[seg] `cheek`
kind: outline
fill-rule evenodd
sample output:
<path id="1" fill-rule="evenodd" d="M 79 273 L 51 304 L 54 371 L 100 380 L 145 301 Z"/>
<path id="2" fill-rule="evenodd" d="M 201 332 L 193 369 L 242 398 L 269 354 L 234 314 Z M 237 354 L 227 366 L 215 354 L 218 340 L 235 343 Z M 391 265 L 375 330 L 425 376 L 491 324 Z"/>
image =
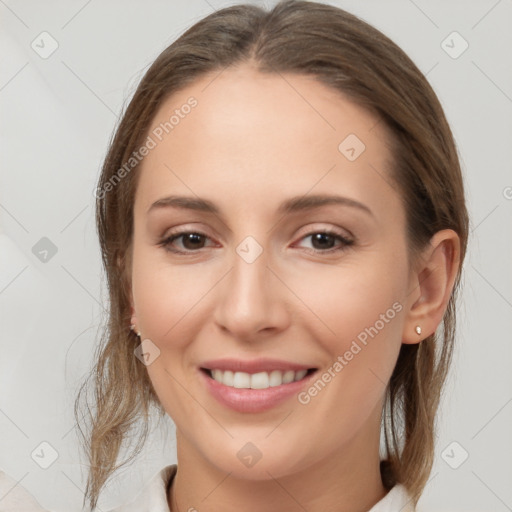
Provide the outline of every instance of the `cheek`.
<path id="1" fill-rule="evenodd" d="M 375 261 L 367 266 L 350 269 L 340 269 L 336 272 L 316 273 L 314 279 L 307 278 L 302 284 L 300 295 L 307 298 L 308 309 L 303 326 L 310 331 L 311 337 L 326 355 L 325 364 L 317 378 L 323 382 L 315 383 L 301 397 L 302 403 L 307 404 L 304 411 L 314 411 L 317 418 L 330 417 L 334 426 L 331 434 L 335 440 L 338 431 L 352 432 L 363 424 L 383 395 L 397 359 L 401 344 L 401 334 L 404 310 L 401 301 L 400 270 L 392 270 Z"/>
<path id="2" fill-rule="evenodd" d="M 148 375 L 162 406 L 179 425 L 198 412 L 194 408 L 194 402 L 182 387 L 187 375 L 186 369 L 191 363 L 186 347 L 197 337 L 198 322 L 194 320 L 197 316 L 197 309 L 201 304 L 201 299 L 210 287 L 206 282 L 202 273 L 184 265 L 170 265 L 155 250 L 142 250 L 134 250 L 132 284 L 138 324 L 144 339 L 150 339 L 159 349 L 159 355 L 147 368 Z"/>
<path id="3" fill-rule="evenodd" d="M 360 259 L 353 265 L 348 264 L 335 268 L 331 266 L 320 267 L 313 273 L 304 272 L 304 279 L 293 278 L 290 272 L 288 283 L 307 306 L 300 318 L 301 328 L 309 332 L 309 336 L 326 356 L 324 360 L 326 366 L 318 377 L 328 381 L 324 388 L 321 382 L 304 397 L 304 403 L 310 400 L 313 408 L 318 407 L 320 418 L 324 412 L 336 417 L 338 424 L 348 421 L 342 416 L 351 410 L 353 425 L 363 421 L 383 394 L 394 367 L 400 348 L 404 309 L 402 303 L 406 279 L 404 261 L 398 257 L 388 258 L 382 253 L 368 254 L 363 265 Z M 359 404 L 356 411 L 353 404 Z"/>
<path id="4" fill-rule="evenodd" d="M 194 308 L 208 292 L 213 285 L 199 266 L 182 264 L 173 264 L 166 262 L 164 257 L 158 253 L 164 249 L 134 250 L 132 283 L 135 307 L 140 328 L 145 337 L 156 340 L 184 339 L 183 329 L 191 326 L 191 317 L 194 313 Z"/>
<path id="5" fill-rule="evenodd" d="M 298 298 L 297 306 L 301 311 L 297 317 L 299 322 L 303 322 L 315 331 L 315 338 L 330 348 L 329 352 L 346 350 L 351 341 L 359 336 L 364 341 L 366 331 L 375 324 L 381 338 L 399 332 L 399 311 L 406 280 L 403 262 L 395 258 L 393 262 L 389 262 L 382 254 L 366 254 L 364 259 L 342 262 L 338 265 L 319 265 L 298 271 L 292 269 L 284 276 L 284 280 Z"/>

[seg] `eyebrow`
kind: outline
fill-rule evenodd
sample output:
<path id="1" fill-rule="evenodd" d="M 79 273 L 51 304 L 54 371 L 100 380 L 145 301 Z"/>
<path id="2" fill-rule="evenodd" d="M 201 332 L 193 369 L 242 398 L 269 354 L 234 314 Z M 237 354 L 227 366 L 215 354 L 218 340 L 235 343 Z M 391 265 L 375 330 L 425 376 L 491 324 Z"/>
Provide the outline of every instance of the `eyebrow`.
<path id="1" fill-rule="evenodd" d="M 362 203 L 350 198 L 336 195 L 318 194 L 317 195 L 299 196 L 293 197 L 288 199 L 281 204 L 276 213 L 282 215 L 308 210 L 328 205 L 339 205 L 353 207 L 365 212 L 371 216 L 375 216 L 369 207 Z M 171 207 L 175 208 L 193 210 L 217 215 L 221 215 L 220 209 L 210 200 L 195 197 L 181 196 L 177 196 L 173 195 L 159 199 L 152 204 L 148 210 L 148 214 L 154 210 Z"/>

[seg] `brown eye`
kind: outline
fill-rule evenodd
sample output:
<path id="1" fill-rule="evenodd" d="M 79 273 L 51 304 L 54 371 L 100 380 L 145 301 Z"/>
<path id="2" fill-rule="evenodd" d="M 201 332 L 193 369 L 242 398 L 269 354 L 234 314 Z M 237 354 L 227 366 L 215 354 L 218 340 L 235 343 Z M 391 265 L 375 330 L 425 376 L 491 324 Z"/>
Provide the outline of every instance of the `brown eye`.
<path id="1" fill-rule="evenodd" d="M 205 234 L 198 232 L 187 232 L 182 232 L 173 234 L 162 241 L 160 245 L 170 252 L 181 253 L 194 252 L 204 247 L 204 241 L 209 238 Z M 181 246 L 177 250 L 174 246 L 174 242 L 181 239 Z"/>
<path id="2" fill-rule="evenodd" d="M 311 237 L 313 247 L 310 252 L 317 253 L 324 253 L 337 252 L 345 250 L 347 246 L 353 245 L 354 241 L 334 231 L 330 231 L 319 231 L 310 233 L 301 239 L 304 240 Z M 336 247 L 336 240 L 340 243 Z"/>
<path id="3" fill-rule="evenodd" d="M 317 233 L 312 236 L 313 247 L 316 243 L 317 245 L 316 249 L 329 249 L 336 245 L 335 244 L 336 240 L 334 236 L 326 233 Z"/>

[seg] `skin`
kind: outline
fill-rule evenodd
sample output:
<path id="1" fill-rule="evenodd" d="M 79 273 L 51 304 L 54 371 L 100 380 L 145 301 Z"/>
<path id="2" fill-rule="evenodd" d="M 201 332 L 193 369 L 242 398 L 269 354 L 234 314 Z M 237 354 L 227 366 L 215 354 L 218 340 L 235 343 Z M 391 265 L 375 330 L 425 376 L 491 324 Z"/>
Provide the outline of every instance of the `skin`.
<path id="1" fill-rule="evenodd" d="M 168 496 L 170 510 L 243 511 L 367 511 L 386 495 L 379 472 L 379 436 L 384 394 L 402 343 L 417 343 L 435 331 L 442 319 L 459 264 L 458 235 L 449 229 L 437 233 L 414 266 L 409 260 L 402 201 L 385 168 L 390 156 L 383 122 L 311 77 L 295 75 L 264 75 L 247 65 L 205 76 L 163 102 L 151 128 L 165 121 L 193 95 L 199 103 L 144 159 L 135 197 L 131 277 L 133 322 L 143 338 L 152 340 L 161 353 L 146 369 L 162 405 L 177 426 L 178 471 Z M 326 372 L 366 327 L 372 326 L 396 301 L 403 307 L 309 404 L 300 404 L 295 396 L 273 409 L 259 413 L 238 413 L 215 401 L 198 378 L 198 366 L 205 360 L 228 356 L 249 359 L 265 356 L 306 364 Z M 373 214 L 345 205 L 332 205 L 278 216 L 277 207 L 287 198 L 321 193 L 342 195 L 365 204 Z M 168 207 L 147 211 L 155 201 L 172 194 L 210 199 L 221 209 L 221 215 Z M 352 163 L 337 149 L 340 142 L 353 132 L 367 147 Z M 172 246 L 189 254 L 173 254 L 159 244 L 173 229 L 206 234 L 199 241 L 181 237 Z M 356 241 L 337 252 L 325 253 L 327 248 L 344 246 L 337 237 L 318 245 L 310 235 L 329 228 Z M 247 263 L 235 250 L 248 235 L 255 239 L 263 251 L 253 263 Z M 245 467 L 236 454 L 247 442 L 253 443 L 263 455 L 253 467 Z M 414 331 L 416 324 L 422 327 L 421 337 Z"/>

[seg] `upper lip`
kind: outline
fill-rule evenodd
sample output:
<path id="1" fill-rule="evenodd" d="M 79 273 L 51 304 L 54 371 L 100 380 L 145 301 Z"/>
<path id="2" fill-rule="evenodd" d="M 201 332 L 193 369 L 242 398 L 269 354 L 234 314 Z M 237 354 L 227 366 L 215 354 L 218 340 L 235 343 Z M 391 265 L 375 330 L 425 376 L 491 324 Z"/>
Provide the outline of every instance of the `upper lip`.
<path id="1" fill-rule="evenodd" d="M 203 362 L 199 367 L 210 370 L 218 369 L 224 371 L 229 370 L 234 372 L 238 371 L 240 372 L 253 373 L 276 370 L 283 371 L 287 371 L 291 370 L 295 371 L 306 370 L 314 368 L 310 365 L 306 365 L 282 360 L 266 358 L 261 358 L 250 360 L 245 360 L 229 358 L 223 358 L 221 359 L 211 360 Z"/>

